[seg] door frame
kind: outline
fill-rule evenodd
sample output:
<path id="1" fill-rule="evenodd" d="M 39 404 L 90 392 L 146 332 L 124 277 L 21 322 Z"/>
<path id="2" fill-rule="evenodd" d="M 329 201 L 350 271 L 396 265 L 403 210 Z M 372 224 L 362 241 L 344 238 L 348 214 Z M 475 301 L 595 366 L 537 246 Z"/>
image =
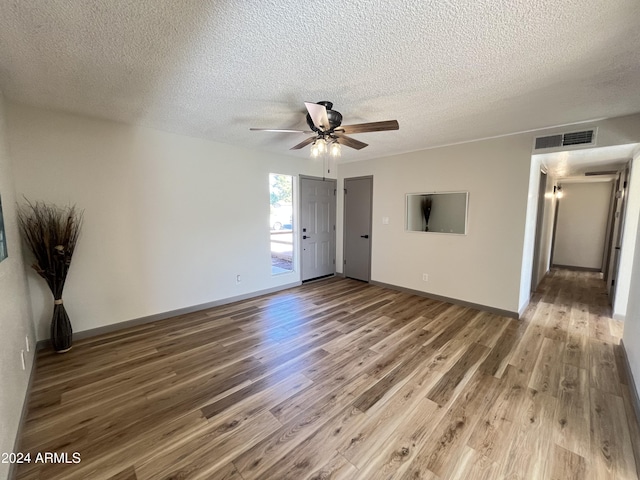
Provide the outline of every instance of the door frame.
<path id="1" fill-rule="evenodd" d="M 539 272 L 538 263 L 540 262 L 543 230 L 544 222 L 546 200 L 545 196 L 548 180 L 548 172 L 544 169 L 540 169 L 539 175 L 538 196 L 537 216 L 536 221 L 536 230 L 534 244 L 533 261 L 532 276 L 530 289 L 531 293 L 535 292 L 542 279 L 543 278 L 539 278 Z"/>
<path id="2" fill-rule="evenodd" d="M 302 200 L 303 196 L 302 181 L 305 180 L 309 180 L 326 181 L 334 183 L 334 195 L 336 207 L 336 211 L 334 213 L 334 223 L 332 244 L 333 264 L 333 273 L 322 277 L 318 277 L 318 279 L 325 278 L 336 275 L 336 265 L 335 261 L 336 257 L 337 243 L 336 227 L 337 221 L 337 179 L 333 178 L 319 177 L 310 175 L 298 174 L 298 199 L 297 212 L 299 228 L 296 237 L 296 241 L 299 245 L 298 249 L 300 254 L 299 259 L 300 281 L 303 282 L 317 280 L 314 278 L 307 280 L 303 280 L 304 256 L 302 253 L 302 243 L 301 239 L 302 231 L 301 223 L 302 219 Z"/>
<path id="3" fill-rule="evenodd" d="M 617 292 L 620 261 L 622 250 L 622 243 L 624 235 L 627 205 L 627 199 L 629 192 L 629 186 L 630 182 L 632 165 L 628 162 L 620 171 L 620 178 L 616 185 L 616 192 L 615 196 L 616 204 L 614 215 L 619 203 L 620 206 L 619 216 L 614 221 L 614 227 L 611 253 L 610 276 L 607 287 L 611 304 L 615 307 L 615 303 Z"/>
<path id="4" fill-rule="evenodd" d="M 342 272 L 346 278 L 345 266 L 346 258 L 346 242 L 347 232 L 346 215 L 347 201 L 345 192 L 347 187 L 346 184 L 348 180 L 357 180 L 370 179 L 371 183 L 371 192 L 369 200 L 370 208 L 370 213 L 368 221 L 369 225 L 370 244 L 369 252 L 367 278 L 368 284 L 371 280 L 371 274 L 373 242 L 373 203 L 374 181 L 374 175 L 367 175 L 363 176 L 343 178 L 343 250 L 342 255 L 343 259 Z"/>
<path id="5" fill-rule="evenodd" d="M 612 181 L 608 215 L 605 240 L 605 246 L 603 254 L 602 271 L 604 280 L 608 291 L 609 289 L 611 253 L 613 246 L 616 205 L 617 197 L 616 199 L 616 194 L 618 182 L 621 173 L 617 172 L 616 176 Z"/>

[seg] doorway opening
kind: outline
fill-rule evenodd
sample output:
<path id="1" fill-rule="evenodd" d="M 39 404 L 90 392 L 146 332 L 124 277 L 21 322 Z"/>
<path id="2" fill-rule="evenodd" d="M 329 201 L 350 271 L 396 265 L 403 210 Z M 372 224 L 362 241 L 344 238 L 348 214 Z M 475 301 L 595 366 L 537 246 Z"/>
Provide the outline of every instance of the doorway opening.
<path id="1" fill-rule="evenodd" d="M 623 238 L 635 238 L 637 233 L 637 213 L 640 209 L 638 177 L 631 173 L 637 164 L 637 152 L 640 145 L 635 143 L 584 149 L 567 150 L 533 155 L 531 168 L 543 167 L 548 173 L 544 219 L 544 239 L 531 257 L 534 270 L 539 267 L 538 282 L 553 267 L 567 267 L 573 270 L 589 270 L 597 272 L 606 283 L 613 309 L 613 318 L 624 319 L 630 291 L 630 262 L 623 259 L 633 258 L 635 246 L 634 242 L 623 244 Z M 540 185 L 531 183 L 530 188 L 542 193 Z M 530 238 L 534 244 L 535 232 Z M 625 219 L 630 220 L 625 226 Z"/>

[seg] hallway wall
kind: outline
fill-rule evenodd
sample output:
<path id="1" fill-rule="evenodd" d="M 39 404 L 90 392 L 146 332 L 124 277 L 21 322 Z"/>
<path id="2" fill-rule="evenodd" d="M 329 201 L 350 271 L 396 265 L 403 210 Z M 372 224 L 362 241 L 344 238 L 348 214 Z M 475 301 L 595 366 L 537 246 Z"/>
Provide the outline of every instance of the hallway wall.
<path id="1" fill-rule="evenodd" d="M 593 183 L 562 183 L 564 196 L 559 201 L 555 243 L 553 255 L 553 264 L 558 265 L 595 269 L 602 269 L 602 262 L 609 209 L 612 183 L 610 181 Z"/>
<path id="2" fill-rule="evenodd" d="M 634 217 L 636 227 L 635 235 L 635 239 L 623 239 L 635 244 L 635 254 L 632 261 L 627 267 L 630 277 L 628 301 L 625 312 L 625 320 L 623 338 L 624 345 L 631 369 L 632 375 L 638 396 L 640 396 L 640 361 L 640 231 L 637 226 L 640 221 L 640 212 L 636 211 Z M 640 171 L 640 150 L 634 158 L 632 167 Z"/>
<path id="3" fill-rule="evenodd" d="M 618 275 L 617 280 L 615 298 L 613 304 L 613 317 L 621 320 L 625 320 L 628 306 L 628 302 L 631 296 L 639 294 L 637 290 L 630 289 L 632 271 L 632 267 L 636 250 L 635 247 L 637 235 L 640 234 L 639 224 L 640 208 L 640 152 L 637 151 L 631 163 L 630 179 L 628 185 L 628 193 L 624 223 Z"/>
<path id="4" fill-rule="evenodd" d="M 631 270 L 630 293 L 625 318 L 623 338 L 624 345 L 631 369 L 638 396 L 640 396 L 640 365 L 640 253 L 635 254 Z M 635 251 L 640 252 L 640 232 L 639 230 L 635 240 Z M 640 218 L 637 219 L 640 223 Z"/>

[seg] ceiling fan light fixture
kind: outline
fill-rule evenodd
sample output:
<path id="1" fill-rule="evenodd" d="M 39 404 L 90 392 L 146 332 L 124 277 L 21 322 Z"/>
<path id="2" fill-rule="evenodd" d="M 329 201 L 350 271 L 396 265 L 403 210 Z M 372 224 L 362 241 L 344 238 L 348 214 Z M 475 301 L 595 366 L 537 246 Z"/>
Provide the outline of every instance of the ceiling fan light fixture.
<path id="1" fill-rule="evenodd" d="M 319 155 L 319 151 L 317 143 L 315 140 L 311 147 L 310 152 L 310 156 L 313 158 L 317 158 Z"/>
<path id="2" fill-rule="evenodd" d="M 318 137 L 314 142 L 311 147 L 310 154 L 312 158 L 317 158 L 324 155 L 328 149 L 326 140 L 322 137 Z"/>
<path id="3" fill-rule="evenodd" d="M 333 141 L 330 147 L 330 154 L 332 158 L 339 158 L 341 155 L 341 146 L 337 141 Z"/>
<path id="4" fill-rule="evenodd" d="M 323 138 L 319 138 L 316 142 L 316 143 L 318 150 L 318 154 L 324 154 L 327 150 L 327 143 L 325 139 Z"/>

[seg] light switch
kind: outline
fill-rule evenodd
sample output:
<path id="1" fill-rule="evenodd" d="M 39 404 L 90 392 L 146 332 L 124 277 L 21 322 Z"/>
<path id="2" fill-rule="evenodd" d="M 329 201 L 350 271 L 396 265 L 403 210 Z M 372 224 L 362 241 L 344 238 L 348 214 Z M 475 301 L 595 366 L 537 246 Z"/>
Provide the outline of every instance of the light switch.
<path id="1" fill-rule="evenodd" d="M 382 224 L 387 225 L 389 224 L 389 217 L 382 217 Z"/>

